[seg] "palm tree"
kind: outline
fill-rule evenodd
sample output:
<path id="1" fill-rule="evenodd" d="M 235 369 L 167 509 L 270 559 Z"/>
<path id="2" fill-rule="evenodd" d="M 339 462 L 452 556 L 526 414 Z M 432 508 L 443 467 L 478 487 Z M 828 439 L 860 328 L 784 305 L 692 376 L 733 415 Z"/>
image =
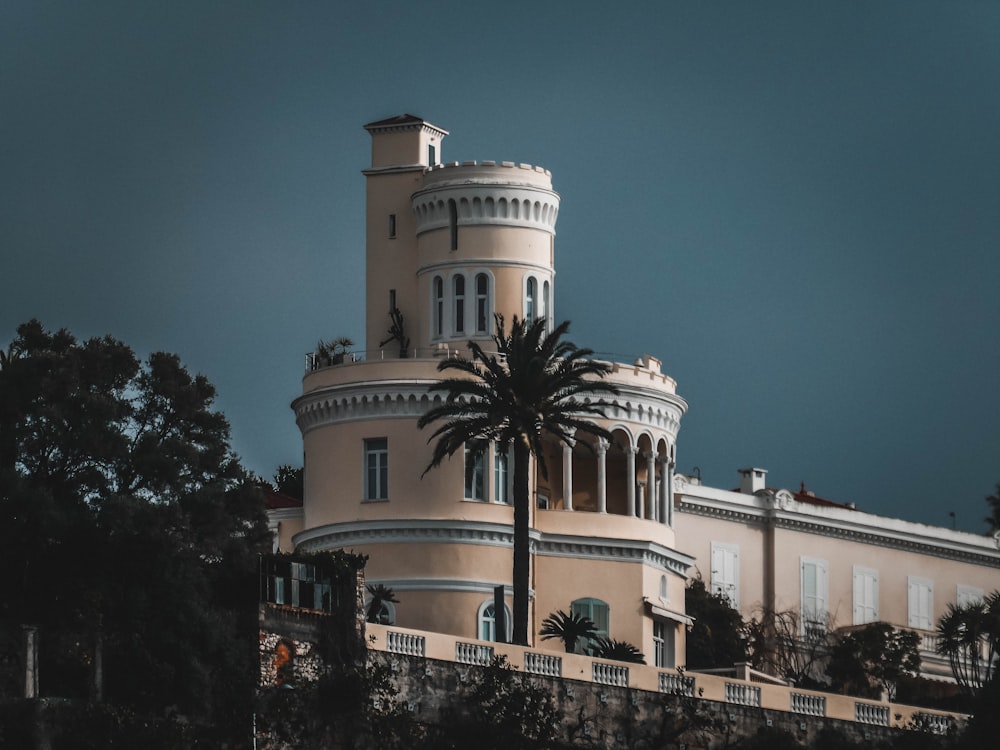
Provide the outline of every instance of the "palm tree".
<path id="1" fill-rule="evenodd" d="M 393 603 L 399 603 L 395 596 L 393 589 L 382 584 L 369 584 L 365 588 L 371 596 L 371 600 L 366 611 L 366 621 L 370 623 L 381 624 L 390 624 L 382 620 L 382 610 L 383 606 L 386 602 Z"/>
<path id="2" fill-rule="evenodd" d="M 513 643 L 528 644 L 529 534 L 529 459 L 534 455 L 543 478 L 548 476 L 543 451 L 543 438 L 550 437 L 571 445 L 574 433 L 586 433 L 610 440 L 611 434 L 585 417 L 604 417 L 602 401 L 585 401 L 585 396 L 616 393 L 614 386 L 600 380 L 611 371 L 609 364 L 588 359 L 592 351 L 562 340 L 569 328 L 568 320 L 547 334 L 545 318 L 530 322 L 514 318 L 508 335 L 501 315 L 496 315 L 495 353 L 486 353 L 474 340 L 469 342 L 472 358 L 458 357 L 441 361 L 438 371 L 455 371 L 459 375 L 433 384 L 430 390 L 448 393 L 444 402 L 425 413 L 417 423 L 420 428 L 444 420 L 428 440 L 437 440 L 426 472 L 459 451 L 483 452 L 491 441 L 503 452 L 513 449 L 513 495 L 514 517 L 513 564 Z"/>
<path id="3" fill-rule="evenodd" d="M 996 658 L 1000 648 L 1000 592 L 992 592 L 985 600 L 957 606 L 949 603 L 946 613 L 940 620 L 937 627 L 937 653 L 947 656 L 954 676 L 959 685 L 969 694 L 976 695 L 994 676 L 997 667 Z"/>
<path id="4" fill-rule="evenodd" d="M 599 639 L 591 649 L 593 656 L 601 658 L 639 664 L 646 664 L 644 656 L 640 650 L 632 644 L 627 642 L 610 639 Z"/>
<path id="5" fill-rule="evenodd" d="M 557 638 L 562 639 L 567 653 L 574 653 L 579 640 L 591 640 L 599 634 L 594 622 L 588 617 L 575 612 L 568 614 L 561 609 L 543 620 L 541 632 L 542 640 Z"/>

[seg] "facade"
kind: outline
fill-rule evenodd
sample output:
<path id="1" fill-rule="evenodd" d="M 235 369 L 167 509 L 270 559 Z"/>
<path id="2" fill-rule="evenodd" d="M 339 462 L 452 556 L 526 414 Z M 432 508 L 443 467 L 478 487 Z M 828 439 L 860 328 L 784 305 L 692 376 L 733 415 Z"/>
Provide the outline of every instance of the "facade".
<path id="1" fill-rule="evenodd" d="M 368 555 L 367 581 L 392 587 L 399 601 L 385 616 L 399 626 L 491 640 L 495 637 L 494 588 L 502 585 L 510 608 L 513 516 L 508 458 L 492 449 L 469 474 L 460 456 L 425 474 L 433 451 L 415 423 L 441 396 L 427 393 L 442 358 L 465 352 L 470 338 L 489 350 L 495 313 L 527 319 L 555 320 L 555 229 L 560 200 L 546 169 L 509 162 L 441 162 L 441 143 L 447 132 L 408 114 L 364 126 L 372 138 L 372 165 L 367 169 L 366 348 L 339 361 L 312 359 L 293 407 L 304 441 L 305 497 L 301 512 L 284 507 L 271 516 L 280 548 L 302 551 L 347 549 Z M 559 609 L 586 612 L 608 637 L 631 642 L 667 667 L 683 652 L 685 580 L 692 559 L 675 548 L 671 486 L 677 433 L 686 404 L 656 358 L 647 355 L 632 363 L 613 363 L 609 379 L 620 389 L 601 424 L 614 434 L 614 441 L 569 447 L 552 443 L 547 450 L 548 480 L 532 470 L 530 633 L 536 638 L 544 617 Z"/>
<path id="2" fill-rule="evenodd" d="M 441 162 L 444 130 L 410 114 L 365 125 L 372 138 L 372 165 L 367 170 L 365 351 L 332 358 L 309 357 L 301 395 L 292 404 L 304 443 L 305 498 L 301 508 L 286 502 L 270 511 L 277 549 L 302 552 L 343 549 L 369 555 L 366 580 L 393 588 L 399 602 L 386 604 L 382 620 L 398 627 L 495 641 L 494 588 L 502 585 L 510 608 L 513 518 L 508 457 L 492 450 L 468 472 L 460 455 L 425 474 L 432 448 L 415 423 L 441 396 L 427 393 L 442 358 L 465 353 L 470 338 L 489 350 L 495 315 L 555 321 L 555 229 L 561 200 L 544 168 L 509 162 Z M 800 610 L 804 622 L 827 619 L 840 628 L 877 620 L 918 630 L 931 657 L 934 625 L 947 606 L 1000 588 L 1000 554 L 993 539 L 866 514 L 807 494 L 766 488 L 763 469 L 742 469 L 739 490 L 714 489 L 673 471 L 680 421 L 688 406 L 655 357 L 644 355 L 633 363 L 613 363 L 609 379 L 620 389 L 601 423 L 615 439 L 570 447 L 551 443 L 546 452 L 547 480 L 532 470 L 530 637 L 535 648 L 560 650 L 559 641 L 537 641 L 543 618 L 560 609 L 586 613 L 607 637 L 636 644 L 654 666 L 684 665 L 684 588 L 688 575 L 699 574 L 748 617 L 763 608 Z M 948 665 L 931 658 L 927 670 L 945 675 Z"/>

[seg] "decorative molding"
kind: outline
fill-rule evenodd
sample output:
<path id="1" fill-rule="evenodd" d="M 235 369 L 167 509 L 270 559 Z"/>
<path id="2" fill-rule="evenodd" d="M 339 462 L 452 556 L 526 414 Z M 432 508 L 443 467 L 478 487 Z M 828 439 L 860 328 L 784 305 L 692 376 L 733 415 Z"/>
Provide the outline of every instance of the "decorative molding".
<path id="1" fill-rule="evenodd" d="M 466 593 L 478 593 L 491 596 L 494 591 L 494 586 L 501 584 L 470 579 L 416 578 L 386 578 L 382 579 L 365 579 L 372 585 L 382 584 L 392 588 L 395 592 L 418 591 L 436 591 Z M 513 597 L 513 588 L 511 584 L 504 583 L 504 594 L 509 597 Z M 534 589 L 529 589 L 529 597 L 534 599 Z"/>
<path id="2" fill-rule="evenodd" d="M 454 200 L 457 226 L 497 225 L 525 227 L 554 234 L 559 208 L 559 196 L 552 190 L 537 186 L 496 180 L 484 181 L 474 178 L 457 184 L 441 183 L 431 185 L 413 194 L 412 205 L 417 235 L 433 230 L 449 228 L 451 221 L 449 203 Z"/>

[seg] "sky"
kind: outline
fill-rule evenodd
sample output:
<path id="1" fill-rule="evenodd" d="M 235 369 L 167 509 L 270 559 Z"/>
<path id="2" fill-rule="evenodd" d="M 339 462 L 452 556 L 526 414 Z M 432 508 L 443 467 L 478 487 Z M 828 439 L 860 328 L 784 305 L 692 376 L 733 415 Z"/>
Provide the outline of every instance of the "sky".
<path id="1" fill-rule="evenodd" d="M 0 345 L 31 317 L 84 338 L 112 334 L 141 354 L 169 350 L 214 382 L 238 452 L 249 469 L 268 477 L 282 464 L 301 465 L 301 439 L 289 404 L 300 391 L 305 355 L 319 338 L 363 338 L 364 170 L 371 158 L 365 123 L 408 112 L 448 130 L 442 160 L 508 160 L 545 166 L 562 198 L 556 237 L 555 315 L 572 322 L 571 340 L 625 362 L 647 352 L 660 358 L 689 405 L 678 438 L 678 471 L 699 470 L 706 485 L 734 488 L 739 467 L 767 468 L 769 486 L 811 491 L 872 513 L 980 532 L 1000 470 L 1000 4 L 994 0 L 771 2 L 652 1 L 624 3 L 551 1 L 187 2 L 3 0 L 0 17 Z"/>

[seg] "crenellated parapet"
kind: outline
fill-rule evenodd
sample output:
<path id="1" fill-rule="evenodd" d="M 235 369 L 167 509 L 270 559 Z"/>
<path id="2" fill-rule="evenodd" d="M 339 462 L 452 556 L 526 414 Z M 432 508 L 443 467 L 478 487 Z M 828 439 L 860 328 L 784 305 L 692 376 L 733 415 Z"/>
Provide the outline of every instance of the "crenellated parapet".
<path id="1" fill-rule="evenodd" d="M 559 195 L 551 189 L 551 174 L 543 168 L 526 164 L 469 161 L 438 166 L 425 171 L 422 189 L 412 195 L 412 204 L 417 226 L 417 234 L 450 226 L 453 221 L 459 226 L 491 225 L 525 227 L 554 234 L 559 207 Z"/>

